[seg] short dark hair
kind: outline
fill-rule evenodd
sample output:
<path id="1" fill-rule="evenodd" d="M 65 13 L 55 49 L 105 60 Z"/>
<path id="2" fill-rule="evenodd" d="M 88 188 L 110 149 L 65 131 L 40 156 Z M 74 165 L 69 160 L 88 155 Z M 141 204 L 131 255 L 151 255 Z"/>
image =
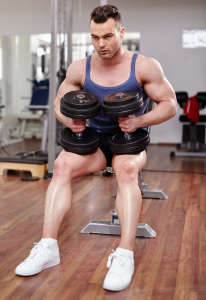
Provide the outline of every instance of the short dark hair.
<path id="1" fill-rule="evenodd" d="M 121 15 L 118 9 L 113 5 L 102 5 L 104 6 L 99 6 L 94 9 L 91 14 L 91 16 L 90 23 L 92 20 L 96 23 L 102 23 L 106 22 L 109 18 L 113 18 L 119 27 L 121 26 Z"/>

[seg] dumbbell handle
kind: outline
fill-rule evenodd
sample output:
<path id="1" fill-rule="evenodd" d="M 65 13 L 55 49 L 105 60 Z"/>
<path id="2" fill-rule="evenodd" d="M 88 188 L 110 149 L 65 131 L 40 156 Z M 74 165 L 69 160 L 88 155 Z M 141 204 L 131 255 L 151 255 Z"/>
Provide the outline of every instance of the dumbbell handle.
<path id="1" fill-rule="evenodd" d="M 124 132 L 124 136 L 126 140 L 130 140 L 132 137 L 132 132 Z M 132 118 L 137 115 L 133 114 L 128 116 L 130 118 Z"/>
<path id="2" fill-rule="evenodd" d="M 83 136 L 83 132 L 85 131 L 80 131 L 82 132 L 74 132 L 75 137 L 78 139 L 82 138 Z"/>
<path id="3" fill-rule="evenodd" d="M 126 140 L 127 140 L 131 139 L 132 135 L 132 133 L 128 132 L 124 132 L 124 136 Z"/>
<path id="4" fill-rule="evenodd" d="M 75 133 L 76 138 L 81 138 L 83 134 L 83 132 L 79 132 Z"/>

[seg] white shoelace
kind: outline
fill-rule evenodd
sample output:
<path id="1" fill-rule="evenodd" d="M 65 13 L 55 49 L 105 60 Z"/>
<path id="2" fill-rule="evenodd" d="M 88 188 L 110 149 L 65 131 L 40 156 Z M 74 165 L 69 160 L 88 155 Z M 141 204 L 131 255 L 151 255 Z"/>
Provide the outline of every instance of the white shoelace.
<path id="1" fill-rule="evenodd" d="M 117 255 L 115 251 L 113 250 L 111 251 L 114 252 L 110 254 L 108 258 L 107 264 L 107 268 L 110 268 L 112 264 L 112 259 L 113 261 L 115 257 L 116 258 L 116 262 L 118 263 L 115 264 L 115 268 L 121 267 L 119 268 L 121 268 L 125 266 L 126 266 L 129 261 L 129 258 L 125 257 L 120 256 L 122 255 Z"/>
<path id="2" fill-rule="evenodd" d="M 116 251 L 112 250 L 113 253 L 110 254 L 108 258 L 107 264 L 107 268 L 110 268 L 111 266 L 112 260 L 115 256 L 116 258 L 115 252 Z"/>
<path id="3" fill-rule="evenodd" d="M 39 242 L 40 243 L 34 243 L 35 246 L 32 249 L 29 256 L 26 258 L 24 262 L 26 262 L 31 260 L 35 260 L 36 259 L 44 254 L 45 254 L 46 250 L 48 250 L 48 249 L 43 243 Z"/>

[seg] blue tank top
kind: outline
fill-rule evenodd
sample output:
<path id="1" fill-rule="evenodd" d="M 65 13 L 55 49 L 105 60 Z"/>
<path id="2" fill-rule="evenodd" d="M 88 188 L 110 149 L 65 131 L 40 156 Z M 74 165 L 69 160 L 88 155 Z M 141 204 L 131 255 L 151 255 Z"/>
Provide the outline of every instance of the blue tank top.
<path id="1" fill-rule="evenodd" d="M 132 59 L 130 76 L 128 80 L 124 83 L 120 85 L 113 87 L 104 87 L 97 84 L 93 82 L 90 78 L 90 65 L 91 55 L 87 57 L 86 66 L 86 75 L 84 84 L 83 89 L 85 91 L 92 92 L 96 94 L 103 103 L 104 97 L 110 94 L 122 91 L 136 91 L 143 97 L 144 103 L 144 108 L 136 114 L 141 115 L 147 113 L 148 107 L 149 99 L 143 89 L 138 82 L 135 75 L 135 64 L 138 54 L 134 52 Z M 112 133 L 114 134 L 120 131 L 118 123 L 118 118 L 108 117 L 101 112 L 98 116 L 89 120 L 89 126 L 95 130 L 100 133 Z"/>

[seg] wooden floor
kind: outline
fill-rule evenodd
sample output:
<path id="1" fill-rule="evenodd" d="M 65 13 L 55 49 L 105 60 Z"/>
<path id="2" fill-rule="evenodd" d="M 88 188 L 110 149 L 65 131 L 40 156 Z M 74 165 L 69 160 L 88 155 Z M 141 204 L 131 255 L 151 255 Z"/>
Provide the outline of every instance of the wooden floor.
<path id="1" fill-rule="evenodd" d="M 156 231 L 157 235 L 155 239 L 136 238 L 135 249 L 135 273 L 130 287 L 120 292 L 111 292 L 103 290 L 102 285 L 107 270 L 106 265 L 108 255 L 118 246 L 119 236 L 81 234 L 81 230 L 92 220 L 110 220 L 110 211 L 114 208 L 115 200 L 112 196 L 116 189 L 116 177 L 105 177 L 100 173 L 79 178 L 73 181 L 74 200 L 72 210 L 64 219 L 59 235 L 59 243 L 61 258 L 61 265 L 45 270 L 38 275 L 26 278 L 15 276 L 14 269 L 29 253 L 34 243 L 40 240 L 43 221 L 44 198 L 50 179 L 44 179 L 34 182 L 27 182 L 21 181 L 21 173 L 9 173 L 5 176 L 0 178 L 0 299 L 17 300 L 31 299 L 80 300 L 116 300 L 137 300 L 187 300 L 206 299 L 206 158 L 170 158 L 170 152 L 175 147 L 150 145 L 148 151 L 148 161 L 143 173 L 144 179 L 149 188 L 162 189 L 169 195 L 168 200 L 160 200 L 144 199 L 140 219 L 140 223 L 147 223 Z M 10 154 L 28 149 L 39 150 L 39 142 L 27 142 L 5 148 Z M 0 148 L 0 156 L 6 155 Z"/>

